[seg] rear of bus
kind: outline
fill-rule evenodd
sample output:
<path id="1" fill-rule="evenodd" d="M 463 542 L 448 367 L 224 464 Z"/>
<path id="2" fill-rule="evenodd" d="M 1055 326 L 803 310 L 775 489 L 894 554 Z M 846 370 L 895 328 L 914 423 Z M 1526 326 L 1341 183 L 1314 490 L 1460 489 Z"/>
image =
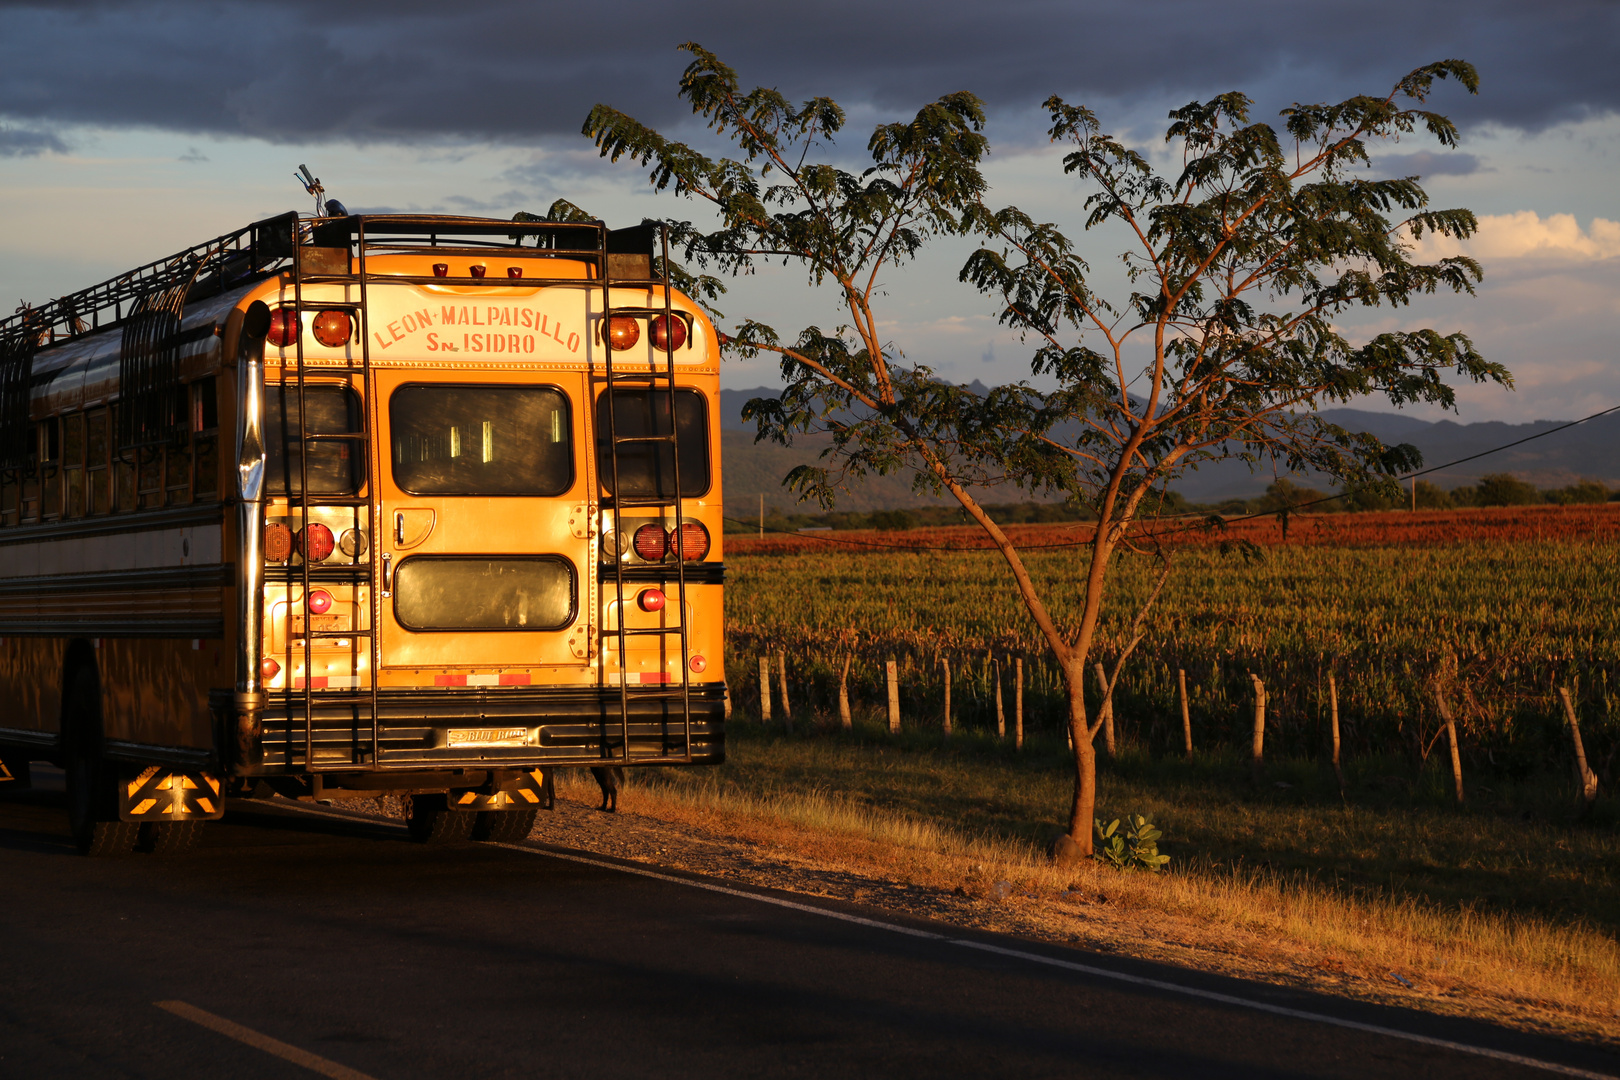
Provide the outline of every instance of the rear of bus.
<path id="1" fill-rule="evenodd" d="M 245 677 L 230 700 L 215 702 L 227 727 L 219 741 L 235 775 L 293 795 L 409 794 L 420 815 L 530 808 L 549 800 L 549 771 L 559 767 L 694 764 L 722 761 L 724 698 L 717 338 L 692 302 L 652 278 L 651 230 L 634 230 L 631 244 L 592 226 L 505 238 L 509 222 L 353 218 L 300 255 L 297 267 L 242 298 L 240 373 L 252 371 L 264 312 L 262 375 L 244 375 L 239 395 L 243 477 L 251 473 L 255 411 L 263 440 L 263 491 L 242 517 L 245 587 L 261 600 L 243 607 L 263 638 L 243 635 Z"/>

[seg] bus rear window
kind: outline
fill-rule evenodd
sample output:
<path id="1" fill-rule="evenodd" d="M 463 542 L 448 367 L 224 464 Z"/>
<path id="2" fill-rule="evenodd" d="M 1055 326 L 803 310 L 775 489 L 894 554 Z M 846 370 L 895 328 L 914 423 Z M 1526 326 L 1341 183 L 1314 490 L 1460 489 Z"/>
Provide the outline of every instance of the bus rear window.
<path id="1" fill-rule="evenodd" d="M 575 611 L 575 576 L 571 564 L 559 557 L 418 556 L 404 559 L 394 574 L 395 614 L 400 624 L 410 630 L 558 630 L 572 623 Z"/>
<path id="2" fill-rule="evenodd" d="M 420 384 L 401 387 L 390 397 L 391 455 L 393 478 L 401 489 L 417 495 L 507 495 L 556 496 L 572 487 L 573 459 L 567 396 L 553 387 Z"/>
<path id="3" fill-rule="evenodd" d="M 704 496 L 711 484 L 707 409 L 703 397 L 693 390 L 676 390 L 674 417 L 680 468 L 681 498 Z M 618 455 L 618 479 L 626 498 L 673 498 L 675 489 L 675 462 L 668 442 L 635 442 L 620 445 Z M 671 427 L 668 390 L 631 389 L 613 391 L 613 418 L 618 438 L 669 434 Z M 608 396 L 604 394 L 597 401 L 597 428 L 598 468 L 602 486 L 610 495 L 614 493 L 613 465 L 609 450 Z"/>
<path id="4" fill-rule="evenodd" d="M 296 383 L 265 385 L 266 490 L 273 496 L 287 496 L 298 493 L 300 481 L 299 457 L 305 448 L 298 431 L 299 406 Z M 357 492 L 364 477 L 365 446 L 360 439 L 319 441 L 308 444 L 307 465 L 310 494 L 347 495 Z M 361 425 L 358 397 L 347 387 L 329 384 L 306 384 L 304 400 L 305 429 L 309 434 L 338 434 L 359 432 Z"/>

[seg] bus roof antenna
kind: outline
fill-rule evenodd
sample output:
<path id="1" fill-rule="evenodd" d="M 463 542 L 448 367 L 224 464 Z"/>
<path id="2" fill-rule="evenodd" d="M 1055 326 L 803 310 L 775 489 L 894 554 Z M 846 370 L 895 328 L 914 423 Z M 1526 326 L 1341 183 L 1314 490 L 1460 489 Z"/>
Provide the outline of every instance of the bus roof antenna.
<path id="1" fill-rule="evenodd" d="M 315 200 L 315 217 L 325 217 L 324 198 L 324 188 L 318 178 L 314 177 L 306 165 L 300 164 L 299 173 L 295 173 L 295 178 Z"/>

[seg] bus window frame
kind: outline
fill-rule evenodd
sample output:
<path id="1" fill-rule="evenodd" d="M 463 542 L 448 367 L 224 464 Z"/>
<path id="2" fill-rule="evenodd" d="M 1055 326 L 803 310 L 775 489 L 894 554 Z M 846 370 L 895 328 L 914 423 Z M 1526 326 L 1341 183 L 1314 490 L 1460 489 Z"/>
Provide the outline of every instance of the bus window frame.
<path id="1" fill-rule="evenodd" d="M 714 490 L 719 428 L 711 414 L 709 397 L 704 391 L 696 387 L 677 385 L 674 389 L 677 395 L 691 392 L 701 404 L 705 427 L 704 436 L 701 440 L 704 449 L 707 483 L 701 491 L 691 493 L 679 492 L 669 498 L 670 505 L 678 498 L 683 501 L 705 498 Z M 611 393 L 668 393 L 668 387 L 607 387 L 598 392 L 592 404 L 593 412 L 592 419 L 597 428 L 592 450 L 597 456 L 597 485 L 604 498 L 617 498 L 617 493 L 610 489 L 611 479 L 609 470 L 603 468 L 602 456 L 608 452 L 609 428 L 600 422 L 600 402 Z M 643 498 L 634 494 L 631 498 Z"/>
<path id="2" fill-rule="evenodd" d="M 578 622 L 580 615 L 579 601 L 581 572 L 572 559 L 557 553 L 439 553 L 427 552 L 408 556 L 400 560 L 393 570 L 393 596 L 392 615 L 397 626 L 409 633 L 559 633 L 568 629 Z M 493 561 L 494 560 L 553 562 L 561 564 L 568 572 L 570 587 L 570 602 L 566 620 L 559 625 L 514 627 L 418 626 L 406 622 L 400 617 L 399 606 L 402 591 L 399 585 L 401 572 L 413 562 Z"/>
<path id="3" fill-rule="evenodd" d="M 413 498 L 427 499 L 440 498 L 562 498 L 574 489 L 579 480 L 578 453 L 575 437 L 573 399 L 566 388 L 556 383 L 418 382 L 401 383 L 389 391 L 387 403 L 388 429 L 387 445 L 389 478 L 396 489 Z M 553 492 L 532 492 L 420 491 L 405 487 L 396 474 L 393 452 L 396 426 L 394 422 L 393 403 L 399 391 L 418 388 L 517 389 L 553 390 L 561 397 L 565 414 L 563 429 L 566 437 L 568 470 L 567 482 L 560 490 Z"/>
<path id="4" fill-rule="evenodd" d="M 264 489 L 267 498 L 280 501 L 299 500 L 302 496 L 295 483 L 293 455 L 288 452 L 288 440 L 281 439 L 281 432 L 289 422 L 288 416 L 282 415 L 280 424 L 274 423 L 277 408 L 289 407 L 295 415 L 297 402 L 297 382 L 295 378 L 273 382 L 265 380 L 263 427 L 266 450 Z M 350 447 L 350 486 L 338 491 L 311 491 L 308 499 L 318 502 L 321 498 L 349 498 L 363 496 L 371 482 L 370 449 L 360 439 L 347 440 Z M 366 405 L 363 397 L 350 380 L 342 378 L 307 378 L 304 391 L 319 388 L 337 388 L 344 391 L 349 409 L 347 423 L 351 430 L 357 430 Z M 270 444 L 280 440 L 279 478 L 270 465 Z M 285 406 L 272 402 L 278 395 L 285 398 Z"/>

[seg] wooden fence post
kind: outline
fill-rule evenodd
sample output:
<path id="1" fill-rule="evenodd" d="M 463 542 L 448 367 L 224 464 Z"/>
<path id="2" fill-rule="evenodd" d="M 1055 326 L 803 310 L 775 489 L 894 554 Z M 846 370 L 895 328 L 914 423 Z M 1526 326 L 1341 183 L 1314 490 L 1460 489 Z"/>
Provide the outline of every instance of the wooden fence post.
<path id="1" fill-rule="evenodd" d="M 788 691 L 786 655 L 785 651 L 778 654 L 778 666 L 780 681 L 780 691 L 782 709 L 786 731 L 792 732 L 793 723 Z"/>
<path id="2" fill-rule="evenodd" d="M 1595 801 L 1598 790 L 1598 778 L 1588 765 L 1576 715 L 1568 689 L 1560 687 L 1559 691 L 1569 726 L 1575 754 L 1575 771 L 1577 786 L 1585 803 L 1589 808 Z"/>
<path id="3" fill-rule="evenodd" d="M 1099 661 L 1095 663 L 1095 669 L 1103 699 L 1100 707 L 1104 738 L 1105 751 L 1111 760 L 1116 754 L 1114 716 L 1111 691 L 1103 664 Z"/>
<path id="4" fill-rule="evenodd" d="M 944 684 L 943 695 L 943 715 L 942 722 L 944 736 L 949 737 L 953 732 L 952 709 L 952 686 L 950 662 L 948 657 L 941 657 Z"/>
<path id="5" fill-rule="evenodd" d="M 1341 766 L 1341 738 L 1335 674 L 1331 670 L 1328 675 L 1328 683 L 1330 695 L 1331 728 L 1332 740 L 1332 763 L 1341 794 L 1341 800 L 1345 799 L 1345 784 Z"/>
<path id="6" fill-rule="evenodd" d="M 1022 750 L 1024 738 L 1023 693 L 1023 668 L 1022 657 L 1014 659 L 1015 681 L 1015 749 Z"/>
<path id="7" fill-rule="evenodd" d="M 1186 756 L 1190 761 L 1193 756 L 1193 745 L 1190 721 L 1190 714 L 1184 669 L 1178 668 L 1178 682 L 1180 706 L 1183 723 L 1184 743 Z"/>
<path id="8" fill-rule="evenodd" d="M 841 671 L 839 687 L 839 712 L 842 728 L 847 731 L 852 730 L 852 717 L 848 694 L 848 676 L 853 660 L 853 652 L 847 654 Z"/>
<path id="9" fill-rule="evenodd" d="M 769 724 L 771 720 L 771 703 L 772 693 L 771 684 L 772 680 L 770 658 L 768 652 L 761 654 L 759 660 L 760 716 L 762 724 Z"/>
<path id="10" fill-rule="evenodd" d="M 900 729 L 900 711 L 898 669 L 897 661 L 891 657 L 886 663 L 887 695 L 887 702 L 889 729 L 891 733 L 898 733 Z"/>
<path id="11" fill-rule="evenodd" d="M 1434 689 L 1436 703 L 1447 732 L 1457 802 L 1461 804 L 1465 802 L 1464 788 L 1461 769 L 1459 748 L 1453 716 L 1440 688 L 1437 684 Z"/>
<path id="12" fill-rule="evenodd" d="M 1002 683 L 1000 677 L 999 661 L 992 659 L 991 667 L 995 680 L 995 702 L 998 738 L 1004 739 L 1006 735 L 1006 723 L 1003 702 Z"/>
<path id="13" fill-rule="evenodd" d="M 1256 785 L 1261 784 L 1263 777 L 1263 748 L 1266 702 L 1266 694 L 1262 680 L 1251 674 L 1255 697 L 1254 702 L 1254 721 L 1252 743 L 1252 779 Z"/>

